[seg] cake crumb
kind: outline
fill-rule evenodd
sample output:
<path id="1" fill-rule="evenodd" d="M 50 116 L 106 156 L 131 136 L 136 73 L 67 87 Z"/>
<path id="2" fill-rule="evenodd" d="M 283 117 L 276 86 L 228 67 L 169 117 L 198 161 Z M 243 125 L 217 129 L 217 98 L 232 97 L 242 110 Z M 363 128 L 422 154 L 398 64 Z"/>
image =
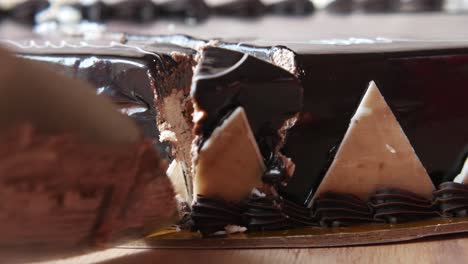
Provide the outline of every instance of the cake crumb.
<path id="1" fill-rule="evenodd" d="M 172 142 L 177 142 L 177 138 L 175 132 L 168 130 L 163 130 L 165 131 L 161 131 L 159 138 L 160 141 L 163 142 L 167 141 Z"/>
<path id="2" fill-rule="evenodd" d="M 247 231 L 247 228 L 243 226 L 233 225 L 228 225 L 224 227 L 226 233 L 228 234 L 239 233 L 243 233 Z"/>

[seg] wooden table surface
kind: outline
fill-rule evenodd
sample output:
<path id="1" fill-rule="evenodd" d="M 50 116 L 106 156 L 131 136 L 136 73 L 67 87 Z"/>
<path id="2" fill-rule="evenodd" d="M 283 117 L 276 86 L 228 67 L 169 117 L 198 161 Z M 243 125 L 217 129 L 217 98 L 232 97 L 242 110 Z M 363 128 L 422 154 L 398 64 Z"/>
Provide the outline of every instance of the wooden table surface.
<path id="1" fill-rule="evenodd" d="M 421 240 L 413 242 L 388 244 L 384 245 L 303 249 L 263 249 L 241 250 L 181 250 L 177 249 L 169 250 L 156 250 L 113 248 L 60 260 L 56 260 L 48 263 L 58 263 L 62 264 L 77 263 L 97 263 L 110 264 L 133 263 L 202 263 L 206 264 L 213 263 L 298 263 L 423 263 L 441 263 L 445 264 L 468 263 L 468 234 L 462 234 Z"/>

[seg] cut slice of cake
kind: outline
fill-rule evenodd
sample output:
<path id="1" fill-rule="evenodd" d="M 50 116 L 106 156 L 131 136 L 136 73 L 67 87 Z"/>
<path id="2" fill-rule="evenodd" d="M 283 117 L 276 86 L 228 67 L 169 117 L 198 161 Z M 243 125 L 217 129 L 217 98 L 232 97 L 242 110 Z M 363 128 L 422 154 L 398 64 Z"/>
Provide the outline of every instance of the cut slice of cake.
<path id="1" fill-rule="evenodd" d="M 2 209 L 0 213 L 1 253 L 53 254 L 101 243 L 111 243 L 132 237 L 140 237 L 157 229 L 171 225 L 175 218 L 176 210 L 173 187 L 165 175 L 166 163 L 160 159 L 154 148 L 151 140 L 143 138 L 134 121 L 118 112 L 117 107 L 108 98 L 96 96 L 91 86 L 81 81 L 71 79 L 53 72 L 50 68 L 29 60 L 15 58 L 0 50 L 0 82 L 7 85 L 0 86 L 0 199 Z"/>

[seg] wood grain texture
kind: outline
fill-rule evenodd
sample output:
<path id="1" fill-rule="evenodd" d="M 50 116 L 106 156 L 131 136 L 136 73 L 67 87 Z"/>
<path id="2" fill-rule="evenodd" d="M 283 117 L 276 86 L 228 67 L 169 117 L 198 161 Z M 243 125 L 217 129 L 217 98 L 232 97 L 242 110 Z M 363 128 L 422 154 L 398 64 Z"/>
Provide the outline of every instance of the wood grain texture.
<path id="1" fill-rule="evenodd" d="M 448 263 L 453 264 L 468 263 L 468 236 L 452 236 L 442 238 L 406 243 L 398 243 L 382 245 L 326 248 L 302 249 L 261 249 L 239 250 L 173 250 L 165 249 L 153 250 L 116 248 L 65 259 L 48 262 L 60 264 L 81 263 L 120 264 L 125 263 L 202 263 L 206 264 L 215 263 L 243 263 L 247 264 L 254 263 L 312 263 L 316 264 L 339 263 L 423 263 Z"/>
<path id="2" fill-rule="evenodd" d="M 311 227 L 302 229 L 296 229 L 258 233 L 235 234 L 224 238 L 201 238 L 197 233 L 185 231 L 159 235 L 154 235 L 144 239 L 136 241 L 120 246 L 126 248 L 140 248 L 145 249 L 167 248 L 180 249 L 225 249 L 248 248 L 299 248 L 328 247 L 377 244 L 406 241 L 418 239 L 426 237 L 458 233 L 468 232 L 468 218 L 455 218 L 451 219 L 441 218 L 435 218 L 410 223 L 390 225 L 391 224 L 372 224 L 352 227 L 332 228 Z"/>

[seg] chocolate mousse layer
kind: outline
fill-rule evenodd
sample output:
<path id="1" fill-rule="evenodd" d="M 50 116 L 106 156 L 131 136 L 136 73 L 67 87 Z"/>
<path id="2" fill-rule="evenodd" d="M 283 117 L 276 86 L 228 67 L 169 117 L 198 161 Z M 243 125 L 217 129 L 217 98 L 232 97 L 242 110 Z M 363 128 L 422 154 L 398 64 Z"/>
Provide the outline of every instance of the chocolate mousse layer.
<path id="1" fill-rule="evenodd" d="M 344 193 L 327 192 L 322 194 L 314 199 L 313 208 L 314 218 L 323 226 L 345 226 L 357 224 L 362 224 L 374 221 L 372 211 L 366 202 L 353 195 Z"/>
<path id="2" fill-rule="evenodd" d="M 171 223 L 176 212 L 174 194 L 170 181 L 165 175 L 165 168 L 149 140 L 141 140 L 134 143 L 108 144 L 86 143 L 72 135 L 48 135 L 37 133 L 31 125 L 22 123 L 0 136 L 0 200 L 2 204 L 0 230 L 2 234 L 0 244 L 3 249 L 28 248 L 35 251 L 45 248 L 57 250 L 117 240 L 129 236 L 141 236 Z"/>
<path id="3" fill-rule="evenodd" d="M 468 208 L 468 185 L 463 184 L 454 182 L 445 182 L 438 186 L 440 187 L 434 193 L 435 203 L 440 211 L 441 215 L 445 217 L 463 217 L 467 216 Z"/>
<path id="4" fill-rule="evenodd" d="M 432 201 L 411 192 L 399 189 L 386 188 L 384 189 L 377 190 L 375 194 L 371 196 L 369 203 L 374 211 L 374 218 L 377 220 L 382 220 L 391 223 L 397 223 L 418 220 L 430 217 L 438 217 L 437 210 Z"/>

